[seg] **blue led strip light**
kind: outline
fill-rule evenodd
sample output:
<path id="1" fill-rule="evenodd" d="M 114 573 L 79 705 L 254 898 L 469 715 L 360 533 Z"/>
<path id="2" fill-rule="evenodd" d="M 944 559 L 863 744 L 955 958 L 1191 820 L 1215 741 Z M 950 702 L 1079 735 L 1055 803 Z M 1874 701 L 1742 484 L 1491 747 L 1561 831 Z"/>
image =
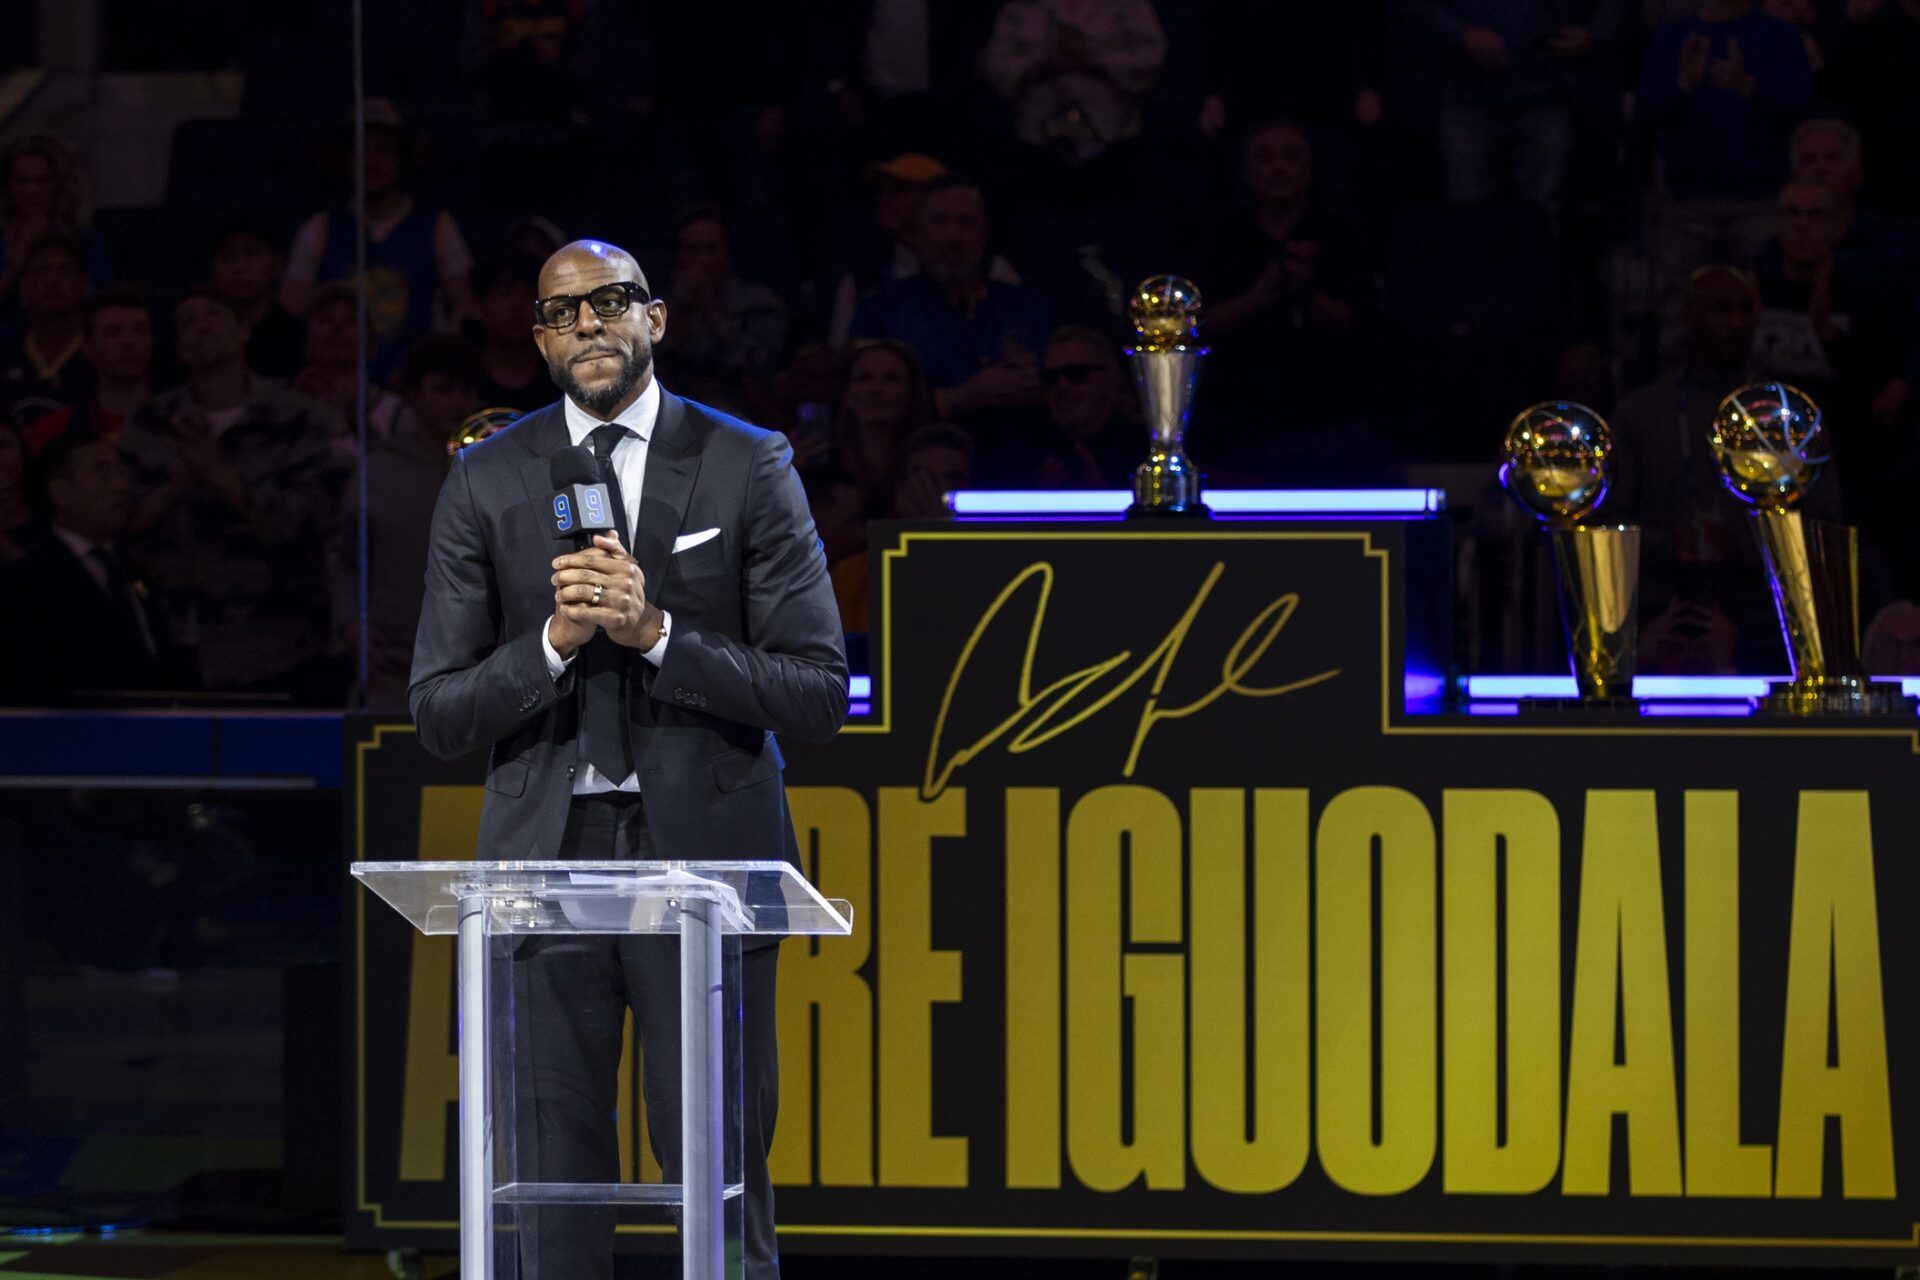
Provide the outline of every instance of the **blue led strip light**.
<path id="1" fill-rule="evenodd" d="M 1251 490 L 1211 490 L 1203 499 L 1214 512 L 1225 515 L 1424 515 L 1444 510 L 1444 493 L 1438 489 L 1401 489 Z M 955 515 L 1012 517 L 1055 515 L 1120 516 L 1133 501 L 1127 490 L 1038 490 L 1034 491 L 962 490 L 945 495 Z"/>
<path id="2" fill-rule="evenodd" d="M 1771 684 L 1789 679 L 1785 675 L 1772 677 L 1754 676 L 1637 676 L 1632 684 L 1635 697 L 1667 699 L 1758 698 L 1767 695 Z M 1467 697 L 1506 699 L 1533 697 L 1575 697 L 1578 691 L 1571 675 L 1480 675 L 1465 677 Z M 1900 682 L 1906 695 L 1920 695 L 1920 676 L 1885 677 Z"/>

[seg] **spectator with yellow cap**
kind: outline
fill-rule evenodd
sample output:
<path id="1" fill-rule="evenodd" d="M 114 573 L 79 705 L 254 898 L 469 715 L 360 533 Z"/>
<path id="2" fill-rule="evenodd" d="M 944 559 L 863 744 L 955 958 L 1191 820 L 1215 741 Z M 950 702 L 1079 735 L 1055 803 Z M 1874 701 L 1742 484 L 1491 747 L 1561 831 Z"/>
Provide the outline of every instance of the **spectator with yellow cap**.
<path id="1" fill-rule="evenodd" d="M 844 349 L 850 340 L 854 315 L 859 303 L 889 285 L 919 273 L 920 261 L 907 241 L 918 216 L 921 196 L 929 183 L 948 177 L 948 166 L 932 155 L 907 151 L 888 160 L 869 165 L 866 172 L 874 191 L 874 222 L 881 235 L 838 280 L 834 292 L 828 330 L 828 341 L 837 349 Z M 988 265 L 987 278 L 1014 286 L 1022 283 L 1020 276 L 1005 257 L 995 252 Z"/>

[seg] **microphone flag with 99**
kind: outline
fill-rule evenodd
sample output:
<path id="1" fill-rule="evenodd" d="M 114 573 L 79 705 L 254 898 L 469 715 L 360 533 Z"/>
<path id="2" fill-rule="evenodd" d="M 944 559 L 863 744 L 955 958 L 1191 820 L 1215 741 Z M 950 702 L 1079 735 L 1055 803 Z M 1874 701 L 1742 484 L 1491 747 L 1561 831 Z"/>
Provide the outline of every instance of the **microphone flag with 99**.
<path id="1" fill-rule="evenodd" d="M 554 537 L 572 542 L 579 550 L 589 546 L 595 534 L 616 532 L 617 526 L 608 490 L 602 481 L 600 465 L 591 448 L 583 444 L 560 449 L 551 455 L 549 465 L 550 481 L 554 490 L 551 505 Z"/>

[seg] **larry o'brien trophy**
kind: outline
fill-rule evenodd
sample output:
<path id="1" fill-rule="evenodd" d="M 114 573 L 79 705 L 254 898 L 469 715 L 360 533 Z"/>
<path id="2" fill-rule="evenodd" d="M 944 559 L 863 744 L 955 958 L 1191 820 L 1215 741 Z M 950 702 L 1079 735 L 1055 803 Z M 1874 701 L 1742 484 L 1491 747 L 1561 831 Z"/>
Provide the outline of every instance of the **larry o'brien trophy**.
<path id="1" fill-rule="evenodd" d="M 486 439 L 524 415 L 524 411 L 506 406 L 496 406 L 480 410 L 462 420 L 448 440 L 447 452 L 450 457 L 469 445 Z"/>
<path id="2" fill-rule="evenodd" d="M 1640 527 L 1581 523 L 1603 500 L 1611 481 L 1613 442 L 1609 426 L 1592 409 L 1570 402 L 1546 402 L 1529 407 L 1512 420 L 1506 433 L 1500 477 L 1504 487 L 1547 531 L 1555 562 L 1560 608 L 1579 697 L 1576 701 L 1529 699 L 1529 705 L 1630 709 L 1636 660 Z"/>
<path id="3" fill-rule="evenodd" d="M 1895 682 L 1872 682 L 1865 677 L 1861 656 L 1858 530 L 1849 525 L 1807 517 L 1796 508 L 1830 459 L 1829 444 L 1820 409 L 1802 391 L 1780 382 L 1745 385 L 1722 399 L 1710 427 L 1709 444 L 1726 488 L 1752 508 L 1749 515 L 1764 558 L 1791 665 L 1792 680 L 1776 684 L 1761 703 L 1762 711 L 1788 715 L 1912 713 L 1912 705 Z"/>
<path id="4" fill-rule="evenodd" d="M 1138 344 L 1128 349 L 1151 435 L 1150 455 L 1133 473 L 1133 502 L 1127 516 L 1181 516 L 1205 518 L 1211 514 L 1201 501 L 1202 476 L 1185 454 L 1183 446 L 1199 364 L 1208 351 L 1196 343 L 1196 325 L 1202 302 L 1199 290 L 1189 281 L 1178 276 L 1162 275 L 1146 279 L 1136 287 L 1128 304 L 1130 318 L 1138 334 Z"/>

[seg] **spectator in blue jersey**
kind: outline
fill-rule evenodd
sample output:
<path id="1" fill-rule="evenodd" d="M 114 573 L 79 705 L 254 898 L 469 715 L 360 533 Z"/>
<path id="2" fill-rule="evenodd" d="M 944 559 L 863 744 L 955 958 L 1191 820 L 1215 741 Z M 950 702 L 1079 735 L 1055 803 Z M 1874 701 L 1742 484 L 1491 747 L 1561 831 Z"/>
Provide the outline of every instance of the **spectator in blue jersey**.
<path id="1" fill-rule="evenodd" d="M 1669 294 L 1663 318 L 1662 349 L 1670 364 L 1682 353 L 1681 289 L 1695 268 L 1709 262 L 1751 263 L 1776 226 L 1775 196 L 1788 176 L 1788 137 L 1811 103 L 1811 71 L 1801 33 L 1794 25 L 1760 12 L 1753 0 L 1705 0 L 1698 15 L 1667 22 L 1654 33 L 1647 50 L 1636 100 L 1636 119 L 1657 135 L 1665 200 L 1654 231 L 1654 252 Z"/>
<path id="2" fill-rule="evenodd" d="M 951 421 L 975 433 L 1038 427 L 1042 392 L 1037 363 L 1050 331 L 1046 302 L 1032 289 L 991 278 L 988 271 L 990 219 L 981 188 L 966 178 L 949 176 L 930 183 L 924 188 L 909 245 L 920 265 L 920 273 L 891 284 L 858 305 L 853 326 L 855 337 L 893 339 L 907 344 L 919 359 L 932 392 L 935 419 Z"/>
<path id="3" fill-rule="evenodd" d="M 388 103 L 368 103 L 364 171 L 367 210 L 366 279 L 368 314 L 374 341 L 370 375 L 383 380 L 406 348 L 442 320 L 455 325 L 472 312 L 471 254 L 451 214 L 408 190 L 407 141 L 398 113 Z M 280 297 L 287 311 L 306 317 L 321 281 L 353 280 L 356 272 L 356 227 L 349 203 L 343 201 L 313 215 L 297 232 L 288 257 Z"/>

